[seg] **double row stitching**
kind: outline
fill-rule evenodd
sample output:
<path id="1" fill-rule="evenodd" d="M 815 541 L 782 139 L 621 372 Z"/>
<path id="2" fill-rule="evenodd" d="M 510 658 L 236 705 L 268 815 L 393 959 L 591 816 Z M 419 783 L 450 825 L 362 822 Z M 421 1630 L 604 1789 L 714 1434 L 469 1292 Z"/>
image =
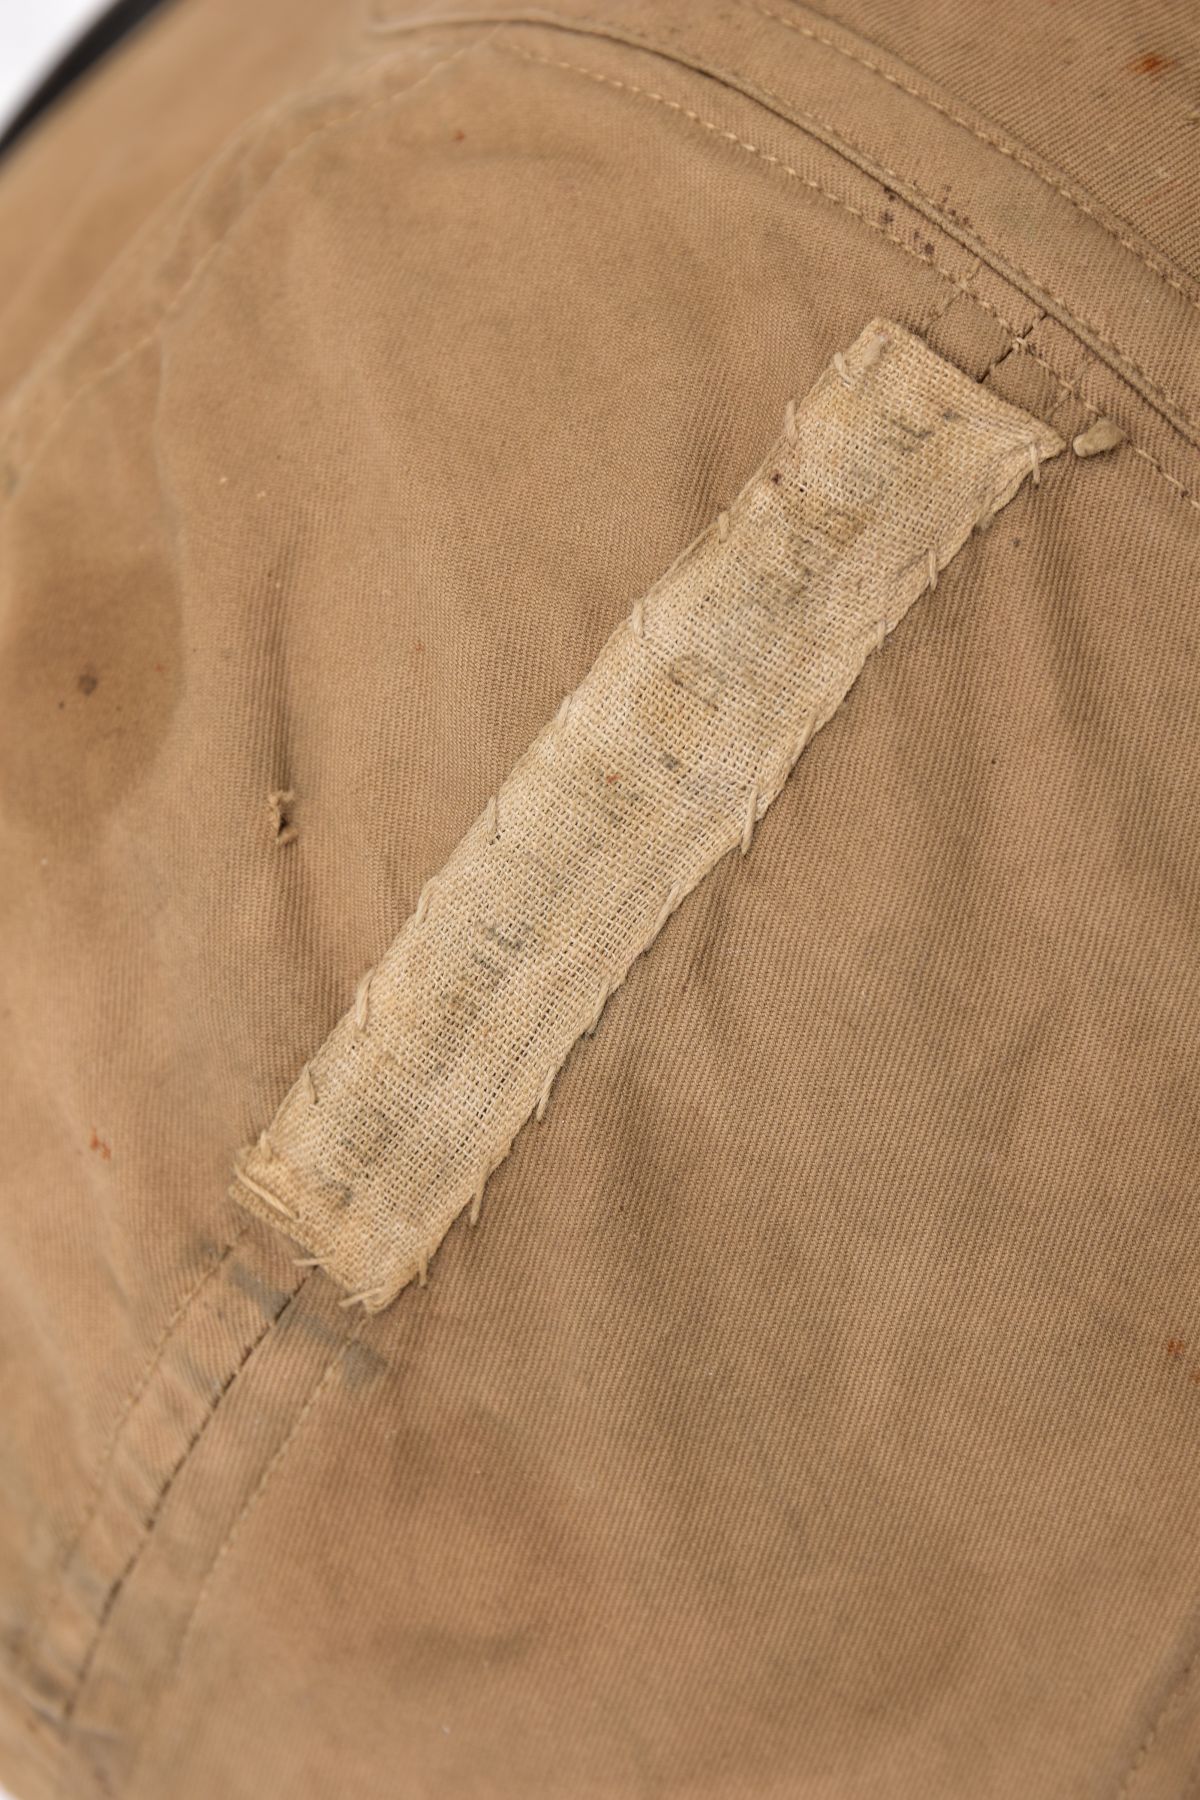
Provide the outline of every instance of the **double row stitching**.
<path id="1" fill-rule="evenodd" d="M 800 183 L 857 218 L 860 222 L 946 281 L 960 293 L 966 293 L 977 270 L 965 278 L 953 274 L 933 258 L 920 253 L 861 208 L 759 146 L 663 94 L 566 60 L 547 57 L 507 44 L 502 52 L 530 63 L 561 69 L 620 91 L 652 101 L 714 135 L 729 142 Z M 1142 459 L 1192 507 L 1200 511 L 1200 500 L 1157 461 L 1153 455 L 1130 440 L 1129 448 Z M 980 294 L 970 294 L 971 303 L 996 319 L 1015 342 L 1024 335 L 994 305 Z M 1098 411 L 1070 384 L 1065 382 L 1043 356 L 1021 344 L 1024 353 L 1033 355 L 1061 385 L 1095 415 Z M 1049 296 L 1061 305 L 1057 296 Z"/>
<path id="2" fill-rule="evenodd" d="M 116 373 L 152 343 L 241 220 L 293 157 L 326 132 L 341 128 L 375 109 L 404 101 L 438 73 L 469 54 L 492 35 L 488 31 L 431 65 L 409 87 L 376 99 L 309 132 L 280 159 L 215 240 L 210 244 L 169 300 L 151 330 L 71 393 L 44 431 L 19 474 L 26 477 L 62 422 L 81 398 Z M 47 1622 L 59 1600 L 73 1556 L 95 1516 L 127 1422 L 152 1382 L 173 1336 L 208 1283 L 249 1231 L 249 1221 L 241 1225 L 181 1300 L 157 1340 L 146 1368 L 123 1402 L 91 1482 L 83 1517 L 51 1575 L 47 1596 L 24 1636 L 15 1662 L 17 1675 L 30 1671 Z M 69 1718 L 78 1699 L 78 1685 L 65 1716 Z M 402 63 L 407 59 L 403 52 L 393 60 Z"/>
<path id="3" fill-rule="evenodd" d="M 501 24 L 542 28 L 576 35 L 591 34 L 722 82 L 741 98 L 778 108 L 781 119 L 804 128 L 805 123 L 828 133 L 834 141 L 829 148 L 863 158 L 873 167 L 859 171 L 875 179 L 881 176 L 908 188 L 944 227 L 945 209 L 907 178 L 888 168 L 838 129 L 758 83 L 749 88 L 731 71 L 694 64 L 684 57 L 606 21 L 580 15 L 568 17 L 515 9 L 505 12 L 458 11 L 434 17 L 426 15 L 411 20 L 379 19 L 370 28 L 379 33 L 404 31 L 432 25 L 466 25 L 494 19 L 496 31 Z M 1192 430 L 1200 433 L 1200 420 L 1184 409 L 1130 354 L 1078 314 L 1065 297 L 1039 283 L 1019 266 L 1014 273 L 1040 290 L 1062 311 L 1065 322 L 1088 334 L 1114 358 L 1118 374 L 1127 370 L 1138 377 L 1150 393 Z M 607 77 L 576 64 L 530 55 L 526 59 L 573 69 L 596 80 L 613 79 L 613 85 L 646 94 L 645 89 Z M 689 110 L 658 95 L 663 102 L 685 113 Z M 836 204 L 848 204 L 829 194 Z M 721 129 L 701 120 L 712 130 Z"/>
<path id="4" fill-rule="evenodd" d="M 93 1474 L 82 1519 L 55 1567 L 46 1597 L 24 1637 L 17 1663 L 18 1674 L 31 1668 L 45 1625 L 58 1601 L 72 1558 L 95 1516 L 125 1425 L 148 1388 L 177 1329 L 183 1322 L 206 1285 L 223 1266 L 249 1230 L 249 1224 L 245 1221 L 180 1301 L 157 1341 L 146 1368 L 122 1405 L 99 1462 Z"/>
<path id="5" fill-rule="evenodd" d="M 1078 211 L 1089 218 L 1109 237 L 1180 294 L 1191 307 L 1200 313 L 1200 303 L 1191 286 L 1178 276 L 1170 263 L 1156 257 L 1135 240 L 1116 232 L 1082 192 L 1046 173 L 1035 159 L 912 84 L 901 79 L 859 52 L 785 14 L 776 11 L 757 0 L 745 0 L 754 11 L 811 41 L 819 43 L 874 74 L 887 83 L 906 93 L 1030 172 L 1047 187 L 1065 199 Z"/>
<path id="6" fill-rule="evenodd" d="M 1056 371 L 1046 357 L 1025 340 L 1028 334 L 1014 340 L 1010 348 L 1030 357 L 1042 367 L 1059 388 L 1060 396 L 1073 398 L 1093 420 L 1107 415 L 1084 396 L 1078 383 L 1067 380 Z M 1126 436 L 1126 447 L 1137 457 L 1143 461 L 1193 509 L 1200 512 L 1200 497 L 1195 495 L 1150 453 Z"/>
<path id="7" fill-rule="evenodd" d="M 656 103 L 713 135 L 734 145 L 845 210 L 877 234 L 900 248 L 962 293 L 967 292 L 978 270 L 974 268 L 967 277 L 957 276 L 929 256 L 921 254 L 863 209 L 772 153 L 664 94 L 567 60 L 548 57 L 509 44 L 500 46 L 502 53 L 527 62 L 570 72 L 600 84 Z M 996 319 L 1010 336 L 1017 335 L 1018 327 L 982 296 L 974 295 L 973 302 Z"/>
<path id="8" fill-rule="evenodd" d="M 798 123 L 807 122 L 823 131 L 848 150 L 870 162 L 881 175 L 900 189 L 907 188 L 935 214 L 944 217 L 944 209 L 916 183 L 881 161 L 848 136 L 841 127 L 836 127 L 807 109 L 799 108 L 779 94 L 762 86 L 756 92 L 780 111 L 780 117 Z M 1121 346 L 1107 337 L 1096 327 L 1076 314 L 1066 298 L 1047 287 L 1042 289 L 1054 304 L 1145 383 L 1147 388 L 1163 405 L 1176 411 L 1180 419 L 1193 431 L 1200 431 L 1200 420 L 1184 408 Z M 689 117 L 715 131 L 722 130 L 663 95 L 649 95 L 685 113 Z M 757 151 L 803 181 L 808 179 L 789 166 L 761 151 Z M 562 63 L 563 68 L 569 67 L 600 80 L 610 79 L 574 64 Z M 633 92 L 648 93 L 634 84 L 622 83 L 614 80 L 614 85 L 629 87 Z M 720 132 L 737 142 L 741 143 L 734 133 Z M 653 55 L 662 54 L 647 46 L 640 46 Z M 808 183 L 824 192 L 816 182 Z M 543 61 L 550 59 L 531 58 Z"/>
<path id="9" fill-rule="evenodd" d="M 231 1523 L 198 1588 L 173 1654 L 149 1709 L 147 1721 L 131 1770 L 128 1784 L 131 1791 L 157 1716 L 178 1675 L 199 1615 L 220 1569 L 244 1523 L 263 1496 L 301 1429 L 351 1348 L 366 1327 L 366 1317 L 362 1317 L 345 1334 L 283 1439 L 266 1463 L 257 1481 Z"/>
<path id="10" fill-rule="evenodd" d="M 134 1574 L 151 1541 L 154 1530 L 170 1492 L 202 1440 L 242 1370 L 303 1289 L 309 1277 L 303 1276 L 245 1348 L 217 1391 L 210 1407 L 166 1477 L 152 1507 L 143 1522 L 139 1539 L 132 1553 L 106 1593 L 97 1617 L 96 1627 L 83 1657 L 75 1685 L 63 1708 L 62 1720 L 69 1741 L 71 1725 L 108 1623 L 121 1593 Z"/>

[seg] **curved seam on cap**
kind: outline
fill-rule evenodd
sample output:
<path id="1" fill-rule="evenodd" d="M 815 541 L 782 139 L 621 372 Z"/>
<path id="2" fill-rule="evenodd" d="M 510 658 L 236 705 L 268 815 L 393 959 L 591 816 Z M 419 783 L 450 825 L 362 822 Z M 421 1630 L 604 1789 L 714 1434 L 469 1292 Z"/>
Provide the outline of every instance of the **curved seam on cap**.
<path id="1" fill-rule="evenodd" d="M 97 1615 L 96 1625 L 81 1659 L 76 1679 L 63 1707 L 63 1773 L 74 1735 L 73 1722 L 79 1703 L 85 1696 L 94 1664 L 121 1593 L 127 1588 L 154 1539 L 165 1503 L 243 1371 L 301 1293 L 310 1277 L 303 1274 L 275 1312 L 244 1348 L 210 1406 L 159 1487 L 153 1503 L 142 1522 L 136 1546 L 113 1581 L 109 1583 Z"/>
<path id="2" fill-rule="evenodd" d="M 501 53 L 535 64 L 567 71 L 630 95 L 650 100 L 705 130 L 737 146 L 819 194 L 854 217 L 962 293 L 966 293 L 976 271 L 964 279 L 953 274 L 934 259 L 917 252 L 913 247 L 845 198 L 783 160 L 667 96 L 577 63 L 542 56 L 502 42 L 496 44 Z M 1129 438 L 1129 448 L 1146 462 L 1193 507 L 1200 511 L 1200 500 L 1164 468 L 1153 455 Z M 1051 366 L 1044 355 L 1018 342 L 1015 347 L 1041 364 L 1047 372 L 1092 413 L 1099 412 Z M 968 293 L 969 302 L 994 318 L 1015 341 L 1022 336 L 1015 324 L 980 294 Z"/>
<path id="3" fill-rule="evenodd" d="M 1025 291 L 1031 303 L 1049 301 L 1059 321 L 1099 354 L 1193 447 L 1200 447 L 1200 417 L 1194 416 L 1121 346 L 1080 316 L 1065 297 L 1037 281 L 1031 272 L 953 220 L 939 204 L 912 181 L 882 163 L 841 130 L 772 91 L 742 77 L 721 65 L 712 64 L 641 37 L 622 25 L 581 15 L 566 17 L 533 8 L 500 13 L 471 11 L 443 15 L 421 15 L 410 20 L 378 21 L 371 28 L 378 33 L 493 22 L 497 29 L 503 25 L 560 31 L 580 37 L 595 36 L 654 57 L 710 79 L 813 136 L 868 177 L 894 186 L 904 197 L 968 253 L 982 256 L 1002 280 Z"/>
<path id="4" fill-rule="evenodd" d="M 72 391 L 51 418 L 25 458 L 14 470 L 15 478 L 9 492 L 14 492 L 33 470 L 50 441 L 77 403 L 155 343 L 166 324 L 207 270 L 215 256 L 289 163 L 319 137 L 342 128 L 371 112 L 401 102 L 421 89 L 426 82 L 488 41 L 494 32 L 487 30 L 431 65 L 413 83 L 373 99 L 332 120 L 322 122 L 284 151 L 221 231 L 203 250 L 178 287 L 163 304 L 151 327 Z M 0 514 L 4 508 L 5 496 L 0 493 Z"/>
<path id="5" fill-rule="evenodd" d="M 215 1577 L 242 1525 L 264 1495 L 304 1424 L 353 1345 L 367 1327 L 369 1317 L 363 1316 L 343 1334 L 340 1344 L 330 1358 L 284 1436 L 266 1463 L 229 1526 L 199 1583 L 174 1649 L 148 1706 L 146 1721 L 141 1731 L 130 1770 L 128 1786 L 132 1789 L 162 1705 L 174 1686 L 194 1630 L 195 1623 Z"/>
<path id="6" fill-rule="evenodd" d="M 224 1265 L 250 1228 L 247 1220 L 241 1225 L 179 1302 L 156 1342 L 148 1362 L 120 1405 L 116 1420 L 92 1473 L 81 1520 L 72 1534 L 49 1579 L 46 1594 L 23 1637 L 17 1656 L 16 1669 L 18 1676 L 24 1671 L 31 1671 L 44 1628 L 58 1602 L 74 1554 L 93 1520 L 103 1493 L 105 1483 L 128 1421 L 151 1383 L 169 1343 L 208 1283 Z"/>
<path id="7" fill-rule="evenodd" d="M 1200 1647 L 1195 1647 L 1189 1654 L 1158 1707 L 1127 1769 L 1115 1800 L 1127 1800 L 1139 1771 L 1148 1759 L 1163 1727 L 1186 1697 L 1188 1689 L 1200 1666 Z"/>
<path id="8" fill-rule="evenodd" d="M 1056 178 L 1052 164 L 1043 164 L 1033 154 L 980 125 L 857 51 L 795 18 L 769 8 L 760 0 L 743 0 L 753 11 L 812 41 L 817 42 L 876 75 L 880 79 L 913 97 L 1028 171 L 1052 191 L 1059 194 L 1152 272 L 1176 290 L 1194 310 L 1200 313 L 1200 300 L 1193 287 L 1168 259 L 1160 257 L 1143 242 L 1122 235 L 1108 220 L 1117 219 L 1131 231 L 1138 229 L 1119 214 L 1103 212 L 1084 191 Z M 853 36 L 852 28 L 832 18 L 828 21 Z"/>

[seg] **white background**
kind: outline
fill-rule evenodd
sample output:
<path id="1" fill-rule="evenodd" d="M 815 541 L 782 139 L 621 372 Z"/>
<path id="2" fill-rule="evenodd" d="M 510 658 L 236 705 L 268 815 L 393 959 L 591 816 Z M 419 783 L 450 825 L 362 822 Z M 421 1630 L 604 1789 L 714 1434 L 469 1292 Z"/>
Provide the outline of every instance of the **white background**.
<path id="1" fill-rule="evenodd" d="M 30 91 L 70 45 L 104 9 L 103 0 L 0 0 L 0 128 L 10 118 Z"/>

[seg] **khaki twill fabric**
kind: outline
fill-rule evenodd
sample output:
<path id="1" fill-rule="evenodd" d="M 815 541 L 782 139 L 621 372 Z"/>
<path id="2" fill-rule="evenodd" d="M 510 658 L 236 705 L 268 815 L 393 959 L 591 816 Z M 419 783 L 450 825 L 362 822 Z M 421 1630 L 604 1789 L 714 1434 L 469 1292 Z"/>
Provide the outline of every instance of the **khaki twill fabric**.
<path id="1" fill-rule="evenodd" d="M 379 1311 L 414 1277 L 426 1284 L 429 1258 L 464 1207 L 477 1224 L 488 1179 L 530 1117 L 543 1120 L 556 1081 L 576 1042 L 597 1029 L 609 1000 L 688 895 L 735 847 L 748 854 L 757 824 L 818 730 L 834 715 L 870 656 L 979 527 L 983 529 L 1064 444 L 1033 417 L 1005 404 L 890 321 L 875 320 L 833 361 L 800 406 L 787 402 L 784 433 L 742 491 L 634 606 L 444 866 L 427 881 L 414 913 L 379 964 L 360 978 L 353 1006 L 300 1074 L 270 1126 L 238 1160 L 233 1197 L 316 1254 L 308 1260 L 350 1289 L 349 1303 Z"/>
<path id="2" fill-rule="evenodd" d="M 0 170 L 0 890 L 4 1167 L 0 1226 L 0 1776 L 18 1796 L 387 1796 L 1186 1796 L 1200 1777 L 1200 1255 L 1197 1244 L 1200 345 L 1195 241 L 1200 27 L 1172 5 L 798 5 L 786 0 L 370 9 L 354 0 L 181 0 L 132 43 Z M 874 318 L 885 318 L 1067 444 L 1102 418 L 1121 428 L 1119 448 L 1049 460 L 890 634 L 753 832 L 672 914 L 491 1181 L 479 1228 L 452 1227 L 423 1286 L 368 1317 L 282 1233 L 228 1199 L 229 1175 L 455 848 L 623 617 L 748 483 L 786 415 Z"/>

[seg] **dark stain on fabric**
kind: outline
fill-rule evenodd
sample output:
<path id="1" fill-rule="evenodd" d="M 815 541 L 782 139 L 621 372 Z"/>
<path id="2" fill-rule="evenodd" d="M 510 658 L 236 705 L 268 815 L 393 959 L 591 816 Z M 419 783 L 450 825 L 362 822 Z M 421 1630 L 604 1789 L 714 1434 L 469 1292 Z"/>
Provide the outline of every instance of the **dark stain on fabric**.
<path id="1" fill-rule="evenodd" d="M 104 817 L 130 793 L 145 784 L 161 752 L 182 687 L 179 671 L 180 598 L 167 515 L 161 507 L 150 444 L 138 438 L 136 450 L 122 437 L 128 457 L 93 459 L 86 487 L 40 466 L 13 500 L 6 568 L 13 598 L 0 623 L 0 758 L 5 768 L 0 807 L 7 820 L 33 826 L 42 845 L 74 860 L 85 858 Z"/>
<path id="2" fill-rule="evenodd" d="M 1175 59 L 1163 56 L 1155 52 L 1147 52 L 1133 60 L 1129 66 L 1133 73 L 1153 76 L 1164 72 L 1175 66 Z"/>
<path id="3" fill-rule="evenodd" d="M 245 1265 L 235 1261 L 230 1266 L 229 1277 L 231 1284 L 255 1302 L 267 1316 L 276 1316 L 292 1296 L 289 1291 L 277 1288 L 265 1282 Z"/>

